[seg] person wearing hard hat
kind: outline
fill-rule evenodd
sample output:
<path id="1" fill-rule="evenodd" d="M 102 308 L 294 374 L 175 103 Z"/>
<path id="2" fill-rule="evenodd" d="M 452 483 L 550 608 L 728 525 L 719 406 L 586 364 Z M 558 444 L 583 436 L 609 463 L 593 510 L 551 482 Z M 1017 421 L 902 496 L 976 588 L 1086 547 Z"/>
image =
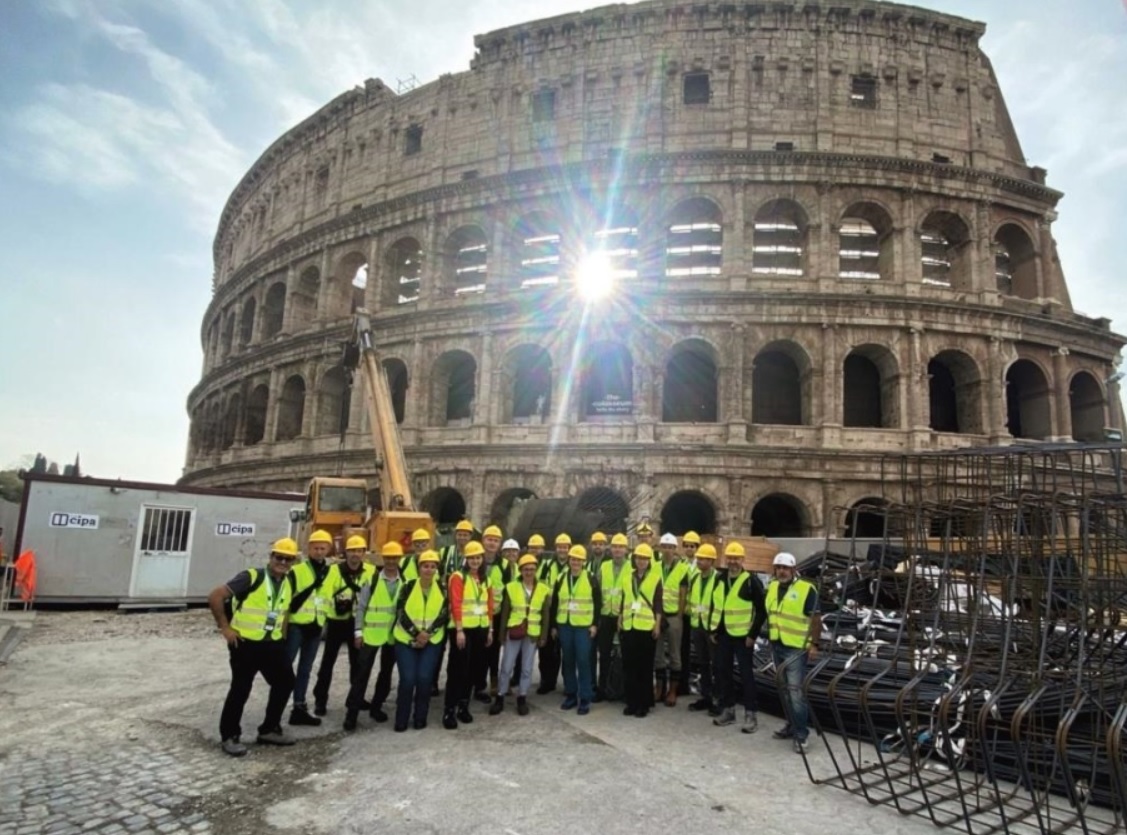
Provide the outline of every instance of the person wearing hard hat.
<path id="1" fill-rule="evenodd" d="M 682 620 L 682 638 L 681 649 L 682 667 L 679 685 L 681 693 L 687 695 L 691 692 L 690 681 L 691 676 L 692 638 L 691 620 L 688 601 L 687 597 L 685 610 Z M 687 567 L 689 587 L 698 572 L 695 556 L 696 552 L 701 543 L 701 536 L 695 531 L 689 530 L 681 537 L 681 556 Z"/>
<path id="2" fill-rule="evenodd" d="M 542 535 L 535 533 L 529 537 L 526 548 L 526 553 L 536 557 L 538 565 L 546 544 Z"/>
<path id="3" fill-rule="evenodd" d="M 696 531 L 691 530 L 682 535 L 681 541 L 682 555 L 689 564 L 691 569 L 695 568 L 695 562 L 696 552 L 702 543 L 700 536 Z"/>
<path id="4" fill-rule="evenodd" d="M 404 555 L 402 546 L 397 541 L 388 541 L 381 548 L 382 570 L 361 588 L 354 607 L 353 642 L 357 652 L 356 663 L 346 704 L 346 714 L 342 729 L 349 731 L 356 729 L 359 713 L 365 707 L 364 696 L 378 654 L 380 667 L 373 694 L 368 709 L 371 719 L 379 724 L 389 719 L 382 707 L 390 692 L 392 671 L 395 666 L 395 643 L 392 637 L 397 599 L 402 584 L 400 562 Z"/>
<path id="5" fill-rule="evenodd" d="M 697 569 L 691 580 L 688 599 L 690 616 L 691 644 L 700 665 L 699 685 L 700 697 L 689 705 L 690 712 L 706 710 L 712 715 L 719 716 L 720 710 L 714 699 L 713 686 L 713 668 L 715 661 L 714 645 L 710 639 L 711 625 L 713 614 L 713 599 L 719 573 L 716 569 L 717 551 L 711 543 L 704 543 L 695 549 Z"/>
<path id="6" fill-rule="evenodd" d="M 327 558 L 332 550 L 333 538 L 326 530 L 316 530 L 309 536 L 307 547 L 308 558 L 296 564 L 292 571 L 295 584 L 295 592 L 287 627 L 286 650 L 291 665 L 297 660 L 292 708 L 289 719 L 289 725 L 320 726 L 321 719 L 311 714 L 306 702 L 309 681 L 320 643 L 326 617 L 327 603 L 321 590 L 330 568 Z"/>
<path id="7" fill-rule="evenodd" d="M 559 579 L 568 569 L 568 551 L 573 543 L 568 533 L 560 533 L 555 537 L 553 555 L 545 559 L 541 564 L 539 570 L 539 580 L 547 586 L 552 594 L 556 588 Z M 552 692 L 556 689 L 561 663 L 560 649 L 558 639 L 549 631 L 548 637 L 539 653 L 539 663 L 540 683 L 536 693 L 543 695 Z"/>
<path id="8" fill-rule="evenodd" d="M 286 652 L 285 630 L 295 586 L 289 575 L 293 565 L 299 558 L 298 544 L 291 538 L 282 538 L 273 543 L 267 567 L 242 571 L 226 583 L 213 589 L 208 596 L 209 607 L 219 631 L 228 645 L 231 679 L 220 718 L 220 734 L 222 750 L 232 757 L 242 757 L 248 752 L 241 740 L 241 718 L 257 674 L 261 673 L 270 688 L 264 720 L 258 728 L 257 743 L 290 746 L 295 740 L 285 735 L 281 726 L 282 717 L 294 685 L 294 673 Z"/>
<path id="9" fill-rule="evenodd" d="M 623 659 L 625 715 L 644 718 L 653 705 L 654 658 L 656 643 L 661 633 L 663 605 L 660 568 L 655 565 L 653 550 L 648 544 L 643 543 L 636 546 L 632 554 L 633 570 L 622 579 L 622 608 L 618 625 Z"/>
<path id="10" fill-rule="evenodd" d="M 567 710 L 578 708 L 579 716 L 589 713 L 594 694 L 591 658 L 594 640 L 597 635 L 596 613 L 601 610 L 601 596 L 597 578 L 584 569 L 587 559 L 586 548 L 580 544 L 573 544 L 568 551 L 568 571 L 560 576 L 553 591 L 551 609 L 552 637 L 558 641 L 562 661 L 565 697 L 560 709 Z"/>
<path id="11" fill-rule="evenodd" d="M 504 541 L 500 549 L 501 559 L 495 563 L 490 575 L 490 585 L 496 605 L 494 609 L 494 635 L 500 635 L 503 629 L 503 622 L 500 609 L 500 603 L 506 587 L 511 582 L 519 578 L 518 562 L 520 555 L 519 543 L 511 538 Z M 499 685 L 498 692 L 507 695 L 518 682 L 512 679 L 508 680 L 499 677 Z M 488 704 L 492 697 L 488 692 L 479 692 L 474 695 L 480 701 Z M 503 648 L 501 640 L 496 640 L 496 651 L 499 655 Z"/>
<path id="12" fill-rule="evenodd" d="M 538 560 L 533 554 L 524 554 L 518 561 L 519 578 L 513 580 L 506 585 L 501 607 L 501 618 L 504 628 L 499 635 L 504 644 L 504 653 L 501 674 L 501 681 L 511 681 L 519 657 L 520 663 L 519 682 L 517 688 L 517 711 L 522 717 L 529 714 L 527 698 L 531 683 L 533 659 L 538 647 L 543 647 L 550 622 L 550 596 L 548 588 L 537 580 Z M 498 692 L 489 710 L 490 716 L 499 714 L 504 710 L 505 694 Z"/>
<path id="13" fill-rule="evenodd" d="M 363 536 L 351 535 L 346 542 L 344 563 L 333 564 L 322 587 L 327 602 L 326 623 L 321 660 L 313 692 L 315 704 L 314 711 L 318 717 L 326 715 L 329 695 L 335 665 L 341 646 L 347 647 L 350 675 L 356 670 L 357 654 L 353 639 L 354 605 L 360 590 L 371 581 L 375 567 L 366 562 L 367 544 Z"/>
<path id="14" fill-rule="evenodd" d="M 598 663 L 594 702 L 600 702 L 609 698 L 607 691 L 611 667 L 614 640 L 618 630 L 618 621 L 622 605 L 622 582 L 632 568 L 627 558 L 628 540 L 624 533 L 615 533 L 610 541 L 609 559 L 604 559 L 597 571 L 602 598 L 598 621 L 597 647 Z"/>
<path id="15" fill-rule="evenodd" d="M 447 597 L 438 578 L 439 556 L 437 552 L 428 550 L 418 556 L 419 578 L 405 583 L 399 594 L 393 635 L 396 642 L 396 661 L 399 674 L 394 731 L 405 732 L 411 720 L 416 731 L 426 727 L 436 665 L 440 656 L 439 648 L 445 639 L 449 618 Z"/>
<path id="16" fill-rule="evenodd" d="M 591 573 L 597 573 L 599 567 L 607 554 L 608 538 L 602 531 L 595 531 L 590 537 L 589 542 L 587 568 Z"/>
<path id="17" fill-rule="evenodd" d="M 757 705 L 753 659 L 755 642 L 766 619 L 762 584 L 756 575 L 743 569 L 744 549 L 739 542 L 729 542 L 725 547 L 724 553 L 727 564 L 727 574 L 716 583 L 713 598 L 713 611 L 719 616 L 714 619 L 713 635 L 716 642 L 716 663 L 721 712 L 712 722 L 717 726 L 733 725 L 736 721 L 736 699 L 734 666 L 738 664 L 741 681 L 744 716 L 741 731 L 746 734 L 755 733 L 758 728 Z"/>
<path id="18" fill-rule="evenodd" d="M 676 535 L 666 532 L 659 539 L 660 561 L 658 565 L 662 579 L 663 608 L 662 629 L 656 649 L 655 666 L 654 703 L 662 701 L 671 708 L 676 705 L 682 672 L 682 650 L 683 616 L 686 611 L 688 587 L 688 565 L 678 556 L 678 541 Z"/>
<path id="19" fill-rule="evenodd" d="M 821 632 L 818 593 L 815 584 L 797 576 L 796 560 L 793 554 L 781 552 L 773 558 L 774 578 L 769 582 L 765 597 L 769 628 L 769 639 L 776 668 L 785 676 L 786 686 L 781 696 L 788 721 L 784 727 L 774 732 L 774 737 L 781 739 L 792 738 L 795 753 L 805 753 L 808 734 L 808 705 L 802 689 L 808 661 L 816 660 Z"/>
<path id="20" fill-rule="evenodd" d="M 484 551 L 483 571 L 489 586 L 493 591 L 494 600 L 499 599 L 503 590 L 505 570 L 500 553 L 503 537 L 502 529 L 496 525 L 488 525 L 482 533 L 482 543 Z M 473 683 L 475 698 L 487 704 L 498 691 L 498 684 L 500 664 L 500 641 L 491 644 L 487 649 L 487 664 Z M 500 627 L 500 623 L 493 623 L 495 633 Z M 493 613 L 499 619 L 499 609 Z"/>
<path id="21" fill-rule="evenodd" d="M 440 553 L 442 576 L 449 577 L 455 572 L 461 570 L 465 547 L 471 541 L 474 531 L 473 525 L 469 520 L 463 519 L 456 524 L 454 532 L 454 543 L 444 547 Z"/>
<path id="22" fill-rule="evenodd" d="M 418 528 L 411 535 L 411 553 L 405 557 L 400 566 L 400 570 L 404 580 L 413 580 L 418 578 L 417 562 L 419 555 L 430 549 L 431 541 L 430 531 L 425 528 Z"/>
<path id="23" fill-rule="evenodd" d="M 467 724 L 474 720 L 469 708 L 472 682 L 481 681 L 481 672 L 487 665 L 487 650 L 494 642 L 494 593 L 483 570 L 484 549 L 481 543 L 472 542 L 466 545 L 464 567 L 448 577 L 447 588 L 451 624 L 455 632 L 450 643 L 443 720 L 443 727 L 449 730 L 457 729 L 459 722 Z"/>

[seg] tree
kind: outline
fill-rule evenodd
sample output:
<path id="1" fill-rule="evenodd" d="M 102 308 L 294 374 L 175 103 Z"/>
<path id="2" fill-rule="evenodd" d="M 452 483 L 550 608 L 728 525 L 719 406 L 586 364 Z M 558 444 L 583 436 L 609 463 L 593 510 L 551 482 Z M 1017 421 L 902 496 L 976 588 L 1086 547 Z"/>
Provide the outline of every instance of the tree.
<path id="1" fill-rule="evenodd" d="M 18 503 L 22 500 L 23 490 L 23 481 L 19 476 L 17 470 L 11 469 L 0 471 L 0 498 L 12 502 Z"/>

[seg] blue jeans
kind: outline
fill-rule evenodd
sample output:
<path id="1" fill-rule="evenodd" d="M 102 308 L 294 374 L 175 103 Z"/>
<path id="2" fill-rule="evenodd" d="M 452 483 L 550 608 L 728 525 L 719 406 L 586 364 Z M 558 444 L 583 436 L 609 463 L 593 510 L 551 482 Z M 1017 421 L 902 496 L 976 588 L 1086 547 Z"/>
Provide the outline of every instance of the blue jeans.
<path id="1" fill-rule="evenodd" d="M 315 622 L 308 624 L 288 624 L 286 640 L 286 651 L 291 665 L 298 658 L 293 696 L 293 706 L 305 707 L 307 690 L 321 638 L 322 627 Z"/>
<path id="2" fill-rule="evenodd" d="M 578 697 L 579 703 L 589 703 L 594 697 L 591 666 L 592 642 L 589 631 L 590 627 L 583 626 L 561 625 L 558 630 L 563 663 L 563 673 L 565 696 Z"/>
<path id="3" fill-rule="evenodd" d="M 408 644 L 396 644 L 395 656 L 399 677 L 397 693 L 395 727 L 406 727 L 414 709 L 414 721 L 416 725 L 426 722 L 435 672 L 442 653 L 441 645 L 429 643 L 420 649 Z"/>
<path id="4" fill-rule="evenodd" d="M 804 742 L 808 736 L 808 705 L 803 692 L 803 683 L 807 669 L 807 653 L 805 649 L 787 647 L 777 642 L 772 642 L 771 646 L 777 672 L 785 677 L 786 685 L 781 695 L 786 716 L 796 739 Z"/>

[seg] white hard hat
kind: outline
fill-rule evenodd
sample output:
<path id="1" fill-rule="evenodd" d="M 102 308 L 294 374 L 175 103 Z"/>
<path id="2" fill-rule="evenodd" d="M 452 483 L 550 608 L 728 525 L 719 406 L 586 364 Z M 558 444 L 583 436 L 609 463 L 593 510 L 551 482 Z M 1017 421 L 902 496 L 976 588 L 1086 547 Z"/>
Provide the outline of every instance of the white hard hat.
<path id="1" fill-rule="evenodd" d="M 776 554 L 773 560 L 773 565 L 793 568 L 796 567 L 796 559 L 793 554 L 786 552 L 781 552 Z"/>
<path id="2" fill-rule="evenodd" d="M 663 533 L 659 540 L 659 545 L 672 545 L 676 546 L 678 543 L 677 537 L 671 533 Z"/>
<path id="3" fill-rule="evenodd" d="M 501 550 L 506 550 L 511 549 L 520 551 L 520 547 L 518 543 L 515 539 L 509 539 L 505 540 L 501 547 Z"/>

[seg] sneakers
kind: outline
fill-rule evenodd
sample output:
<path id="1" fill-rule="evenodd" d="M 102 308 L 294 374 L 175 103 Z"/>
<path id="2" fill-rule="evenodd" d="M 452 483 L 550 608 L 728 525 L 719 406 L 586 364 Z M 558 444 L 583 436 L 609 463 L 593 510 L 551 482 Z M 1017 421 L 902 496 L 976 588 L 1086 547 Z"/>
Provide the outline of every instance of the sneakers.
<path id="1" fill-rule="evenodd" d="M 560 710 L 569 710 L 575 708 L 578 704 L 578 699 L 572 695 L 567 695 L 560 706 Z"/>
<path id="2" fill-rule="evenodd" d="M 310 714 L 305 705 L 295 705 L 292 710 L 287 724 L 294 726 L 321 726 L 322 720 Z"/>
<path id="3" fill-rule="evenodd" d="M 793 749 L 795 753 L 804 755 L 808 749 L 808 744 L 806 740 L 795 737 L 793 741 Z"/>
<path id="4" fill-rule="evenodd" d="M 525 696 L 517 696 L 517 711 L 520 716 L 526 716 L 529 714 L 530 710 Z"/>
<path id="5" fill-rule="evenodd" d="M 327 713 L 327 702 L 319 700 L 315 702 L 314 713 L 316 716 L 321 717 L 325 716 Z"/>
<path id="6" fill-rule="evenodd" d="M 350 708 L 346 713 L 343 723 L 343 731 L 350 732 L 355 730 L 357 726 L 358 716 L 358 711 Z"/>
<path id="7" fill-rule="evenodd" d="M 585 701 L 580 701 L 578 705 L 578 709 L 577 711 L 578 715 L 585 715 L 589 714 L 590 710 L 590 703 Z"/>
<path id="8" fill-rule="evenodd" d="M 741 732 L 745 734 L 754 734 L 758 729 L 757 712 L 745 710 L 743 725 L 741 728 Z"/>
<path id="9" fill-rule="evenodd" d="M 711 706 L 711 700 L 702 697 L 689 704 L 688 709 L 695 712 L 708 710 Z"/>
<path id="10" fill-rule="evenodd" d="M 474 719 L 469 709 L 468 703 L 460 703 L 456 715 L 458 721 L 465 724 L 473 723 Z"/>
<path id="11" fill-rule="evenodd" d="M 378 723 L 383 723 L 387 722 L 389 718 L 387 713 L 383 711 L 380 707 L 373 706 L 369 711 L 369 715 L 372 719 L 374 721 Z"/>
<path id="12" fill-rule="evenodd" d="M 280 746 L 290 746 L 295 744 L 296 740 L 285 735 L 280 727 L 264 731 L 259 731 L 256 741 L 260 744 L 264 744 Z"/>
<path id="13" fill-rule="evenodd" d="M 736 720 L 734 708 L 724 708 L 720 715 L 712 721 L 715 726 L 726 726 L 734 724 Z"/>
<path id="14" fill-rule="evenodd" d="M 495 716 L 504 711 L 504 697 L 498 695 L 493 701 L 488 711 L 490 716 Z M 518 711 L 520 702 L 523 701 L 523 697 L 518 700 Z"/>
<path id="15" fill-rule="evenodd" d="M 234 737 L 229 739 L 223 740 L 221 746 L 224 753 L 233 757 L 243 757 L 248 753 L 248 749 L 240 742 L 239 737 Z"/>
<path id="16" fill-rule="evenodd" d="M 790 739 L 794 737 L 793 728 L 788 724 L 773 732 L 772 736 L 776 739 Z"/>
<path id="17" fill-rule="evenodd" d="M 458 728 L 458 722 L 453 709 L 448 709 L 444 711 L 442 722 L 443 728 L 449 730 L 454 730 Z"/>

